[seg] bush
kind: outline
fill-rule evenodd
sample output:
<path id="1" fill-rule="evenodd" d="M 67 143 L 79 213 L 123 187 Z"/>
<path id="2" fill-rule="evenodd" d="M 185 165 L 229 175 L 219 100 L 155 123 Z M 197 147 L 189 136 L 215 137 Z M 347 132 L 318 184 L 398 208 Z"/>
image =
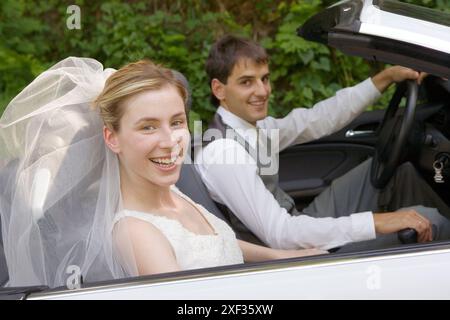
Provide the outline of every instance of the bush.
<path id="1" fill-rule="evenodd" d="M 107 67 L 117 68 L 129 62 L 144 58 L 149 58 L 178 70 L 186 75 L 193 89 L 193 111 L 190 118 L 208 121 L 216 110 L 209 101 L 210 89 L 204 69 L 204 63 L 211 45 L 216 38 L 226 33 L 242 34 L 261 41 L 271 56 L 271 77 L 274 90 L 270 106 L 270 114 L 281 117 L 294 107 L 310 107 L 316 102 L 333 94 L 337 89 L 355 84 L 379 70 L 383 66 L 371 64 L 360 59 L 345 56 L 339 52 L 322 45 L 308 42 L 296 36 L 295 31 L 308 17 L 334 2 L 329 0 L 245 1 L 232 0 L 224 1 L 183 0 L 151 1 L 139 0 L 98 2 L 78 0 L 74 3 L 81 8 L 81 30 L 69 30 L 66 26 L 67 8 L 73 1 L 53 0 L 34 2 L 23 0 L 1 0 L 0 6 L 0 113 L 8 102 L 40 73 L 58 61 L 68 56 L 92 57 L 100 61 Z M 408 2 L 449 11 L 449 0 L 405 0 Z M 382 100 L 379 105 L 386 103 Z"/>

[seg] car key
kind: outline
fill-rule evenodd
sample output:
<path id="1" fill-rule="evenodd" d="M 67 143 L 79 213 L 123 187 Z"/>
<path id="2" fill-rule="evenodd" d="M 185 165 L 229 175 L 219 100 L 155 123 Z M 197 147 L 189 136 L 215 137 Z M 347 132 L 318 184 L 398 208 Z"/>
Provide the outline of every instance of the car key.
<path id="1" fill-rule="evenodd" d="M 444 166 L 443 162 L 439 160 L 436 160 L 433 164 L 433 168 L 435 172 L 434 179 L 435 183 L 445 183 L 444 178 L 442 174 L 442 170 Z"/>

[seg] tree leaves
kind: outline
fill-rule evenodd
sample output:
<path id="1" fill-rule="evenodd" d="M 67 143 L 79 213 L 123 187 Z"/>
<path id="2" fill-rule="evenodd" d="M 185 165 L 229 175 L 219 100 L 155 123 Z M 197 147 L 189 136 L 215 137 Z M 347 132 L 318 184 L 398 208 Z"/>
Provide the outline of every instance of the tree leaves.
<path id="1" fill-rule="evenodd" d="M 293 107 L 311 107 L 315 103 L 330 96 L 338 89 L 355 84 L 373 74 L 380 66 L 370 64 L 361 59 L 346 56 L 323 45 L 306 41 L 296 35 L 296 29 L 312 15 L 335 1 L 331 0 L 264 0 L 260 1 L 234 0 L 223 1 L 181 0 L 152 1 L 140 0 L 98 2 L 79 0 L 71 1 L 81 8 L 81 30 L 70 30 L 66 28 L 68 2 L 63 0 L 32 1 L 20 0 L 0 0 L 0 113 L 12 98 L 16 95 L 41 72 L 56 62 L 68 56 L 82 56 L 95 58 L 108 67 L 118 68 L 131 61 L 148 58 L 180 71 L 188 78 L 193 92 L 193 111 L 190 119 L 200 119 L 207 122 L 216 110 L 210 103 L 210 90 L 204 66 L 210 47 L 216 38 L 226 33 L 231 33 L 251 37 L 260 41 L 270 54 L 271 81 L 274 88 L 270 103 L 270 114 L 276 116 L 286 115 Z M 450 0 L 404 0 L 407 2 L 450 11 Z M 384 100 L 376 107 L 383 107 Z"/>

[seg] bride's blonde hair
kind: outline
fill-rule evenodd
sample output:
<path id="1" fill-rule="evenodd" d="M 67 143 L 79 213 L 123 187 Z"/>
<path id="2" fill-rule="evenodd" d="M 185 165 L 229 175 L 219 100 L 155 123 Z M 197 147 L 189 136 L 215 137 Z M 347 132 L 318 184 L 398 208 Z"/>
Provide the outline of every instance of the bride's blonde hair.
<path id="1" fill-rule="evenodd" d="M 151 91 L 158 90 L 168 85 L 174 86 L 184 101 L 186 111 L 188 92 L 182 81 L 174 75 L 173 71 L 156 64 L 149 60 L 140 60 L 140 61 L 128 64 L 121 68 L 109 77 L 106 82 L 103 90 L 93 103 L 94 107 L 99 109 L 100 115 L 106 127 L 117 132 L 120 130 L 120 120 L 124 112 L 124 109 L 121 104 L 125 99 L 139 93 L 149 90 Z"/>

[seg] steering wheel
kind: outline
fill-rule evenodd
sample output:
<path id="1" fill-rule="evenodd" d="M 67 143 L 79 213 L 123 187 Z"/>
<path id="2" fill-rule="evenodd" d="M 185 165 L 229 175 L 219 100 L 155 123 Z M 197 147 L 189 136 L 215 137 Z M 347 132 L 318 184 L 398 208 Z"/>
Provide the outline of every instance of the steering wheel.
<path id="1" fill-rule="evenodd" d="M 378 140 L 376 144 L 371 170 L 371 182 L 374 187 L 380 189 L 385 187 L 394 174 L 400 162 L 402 156 L 406 150 L 407 140 L 412 130 L 415 118 L 415 112 L 418 93 L 418 86 L 416 81 L 412 80 L 408 80 L 399 84 L 390 102 L 378 131 Z M 402 115 L 397 115 L 400 102 L 405 95 L 407 98 L 406 107 Z"/>

